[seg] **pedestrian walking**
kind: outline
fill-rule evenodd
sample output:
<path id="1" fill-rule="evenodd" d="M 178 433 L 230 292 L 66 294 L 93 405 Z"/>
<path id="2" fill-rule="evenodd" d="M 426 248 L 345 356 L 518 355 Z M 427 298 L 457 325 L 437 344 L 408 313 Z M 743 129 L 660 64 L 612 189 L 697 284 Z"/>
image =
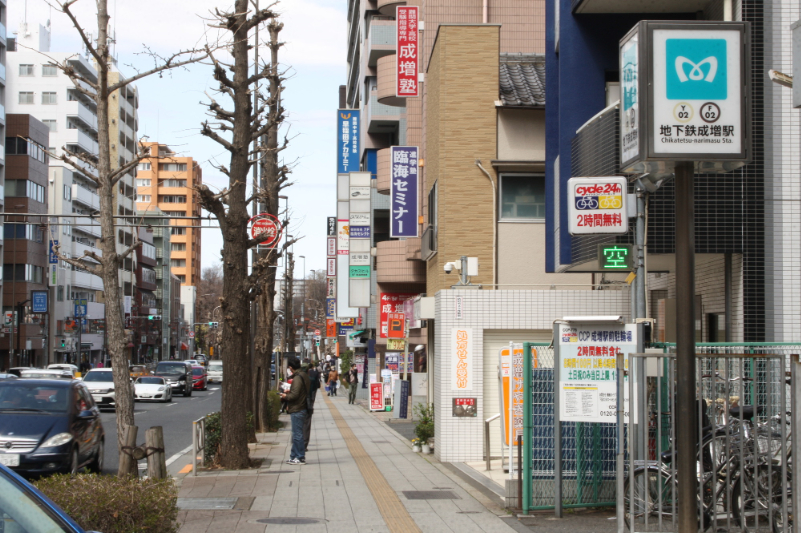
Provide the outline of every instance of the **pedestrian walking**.
<path id="1" fill-rule="evenodd" d="M 292 442 L 291 454 L 288 464 L 297 465 L 305 465 L 305 448 L 303 436 L 303 429 L 308 409 L 308 401 L 310 386 L 308 374 L 301 369 L 300 361 L 297 357 L 293 356 L 288 359 L 288 366 L 293 372 L 292 383 L 288 392 L 281 394 L 281 397 L 287 401 L 287 411 L 290 415 L 291 420 Z"/>
<path id="2" fill-rule="evenodd" d="M 332 368 L 329 374 L 329 378 L 330 396 L 336 396 L 337 388 L 337 383 L 339 379 L 339 374 L 336 367 L 332 367 Z"/>
<path id="3" fill-rule="evenodd" d="M 349 404 L 355 404 L 358 383 L 359 383 L 358 377 L 357 364 L 353 363 L 348 373 L 347 380 L 349 387 Z"/>
<path id="4" fill-rule="evenodd" d="M 317 391 L 320 386 L 320 378 L 318 370 L 310 364 L 308 373 L 310 382 L 309 395 L 307 405 L 307 415 L 305 420 L 303 429 L 304 451 L 308 451 L 310 436 L 312 419 Z"/>

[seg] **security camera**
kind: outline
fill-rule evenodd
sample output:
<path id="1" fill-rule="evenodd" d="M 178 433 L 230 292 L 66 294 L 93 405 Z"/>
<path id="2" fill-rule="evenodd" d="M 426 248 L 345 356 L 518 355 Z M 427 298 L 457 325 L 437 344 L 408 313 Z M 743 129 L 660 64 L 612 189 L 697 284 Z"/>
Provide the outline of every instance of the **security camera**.
<path id="1" fill-rule="evenodd" d="M 445 262 L 444 269 L 445 273 L 448 274 L 452 273 L 454 269 L 454 263 L 452 262 L 447 262 L 446 264 Z"/>

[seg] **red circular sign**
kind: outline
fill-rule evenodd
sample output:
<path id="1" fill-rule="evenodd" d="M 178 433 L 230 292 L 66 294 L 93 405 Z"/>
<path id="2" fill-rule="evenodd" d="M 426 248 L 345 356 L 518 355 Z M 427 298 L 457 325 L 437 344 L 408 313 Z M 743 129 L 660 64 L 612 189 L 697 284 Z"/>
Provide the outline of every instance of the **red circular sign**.
<path id="1" fill-rule="evenodd" d="M 316 336 L 320 336 L 321 334 L 321 333 L 320 329 L 315 329 L 314 331 L 314 335 Z"/>
<path id="2" fill-rule="evenodd" d="M 270 246 L 276 243 L 280 238 L 281 229 L 279 221 L 272 215 L 264 213 L 258 215 L 250 219 L 251 225 L 251 235 L 253 239 L 263 239 L 260 245 L 266 246 Z"/>

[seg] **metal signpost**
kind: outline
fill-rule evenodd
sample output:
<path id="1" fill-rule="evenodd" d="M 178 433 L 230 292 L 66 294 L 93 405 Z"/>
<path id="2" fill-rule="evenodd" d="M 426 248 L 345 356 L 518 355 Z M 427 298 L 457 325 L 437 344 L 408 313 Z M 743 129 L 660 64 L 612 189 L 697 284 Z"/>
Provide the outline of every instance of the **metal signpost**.
<path id="1" fill-rule="evenodd" d="M 750 27 L 748 22 L 681 22 L 641 21 L 620 42 L 620 60 L 622 103 L 620 107 L 621 168 L 625 172 L 650 175 L 655 179 L 675 174 L 676 232 L 676 334 L 677 342 L 676 417 L 683 422 L 676 428 L 676 448 L 691 451 L 696 445 L 693 429 L 697 426 L 696 401 L 694 275 L 694 171 L 713 172 L 734 170 L 750 159 Z M 698 503 L 691 495 L 697 493 L 696 454 L 680 453 L 677 459 L 678 491 L 682 495 L 678 524 L 681 533 L 698 531 Z"/>

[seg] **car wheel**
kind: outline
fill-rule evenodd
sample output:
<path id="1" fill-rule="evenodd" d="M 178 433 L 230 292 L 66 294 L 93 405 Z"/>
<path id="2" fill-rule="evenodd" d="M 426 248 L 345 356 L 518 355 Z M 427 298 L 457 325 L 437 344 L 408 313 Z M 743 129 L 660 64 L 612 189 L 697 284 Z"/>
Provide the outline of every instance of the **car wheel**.
<path id="1" fill-rule="evenodd" d="M 95 457 L 89 466 L 89 470 L 94 473 L 100 474 L 102 471 L 104 459 L 104 442 L 105 441 L 101 440 L 98 445 Z"/>
<path id="2" fill-rule="evenodd" d="M 79 458 L 77 449 L 73 449 L 70 459 L 69 472 L 71 474 L 77 474 L 79 467 Z"/>

